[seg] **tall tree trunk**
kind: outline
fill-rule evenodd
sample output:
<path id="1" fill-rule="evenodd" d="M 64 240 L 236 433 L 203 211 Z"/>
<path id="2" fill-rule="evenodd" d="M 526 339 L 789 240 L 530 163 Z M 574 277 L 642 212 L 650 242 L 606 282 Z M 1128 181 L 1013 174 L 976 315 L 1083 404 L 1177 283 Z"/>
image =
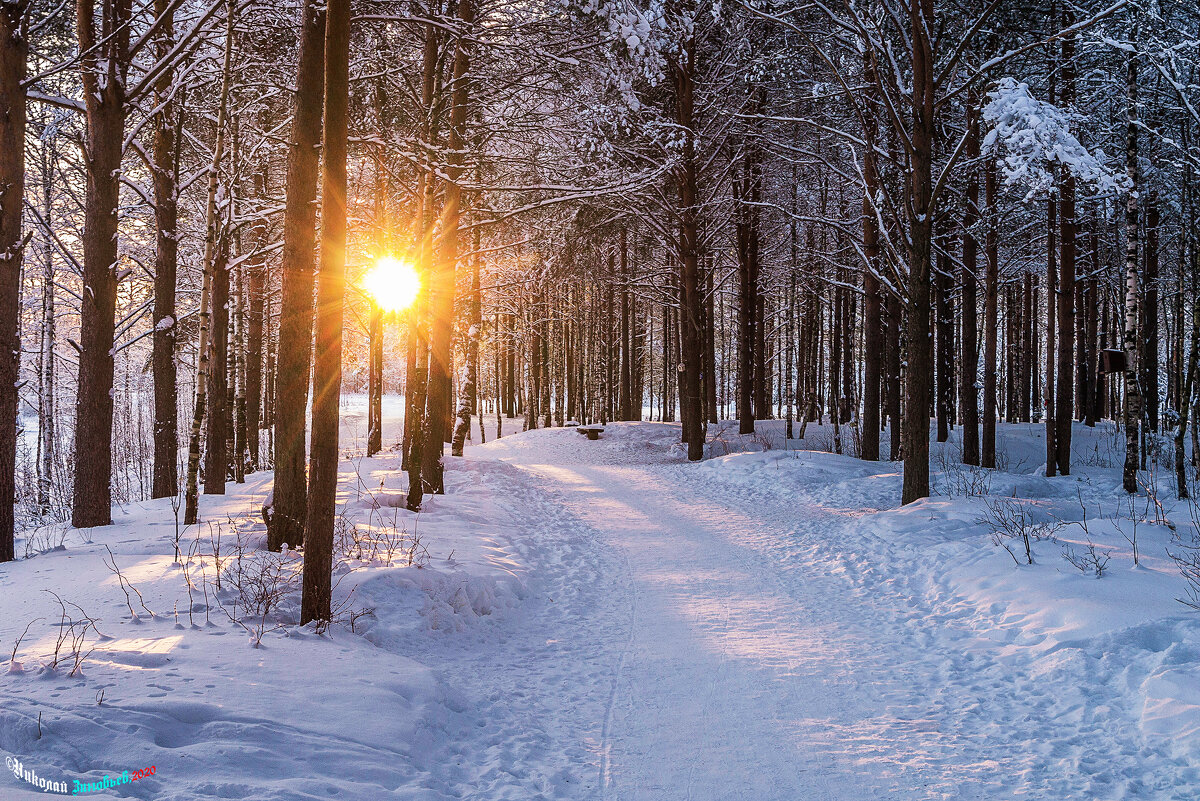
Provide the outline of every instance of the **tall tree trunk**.
<path id="1" fill-rule="evenodd" d="M 1127 100 L 1126 175 L 1130 184 L 1126 202 L 1125 227 L 1126 244 L 1123 346 L 1126 358 L 1125 372 L 1125 408 L 1126 450 L 1123 471 L 1123 489 L 1129 493 L 1137 493 L 1137 476 L 1139 461 L 1139 433 L 1142 410 L 1142 400 L 1138 377 L 1138 265 L 1139 215 L 1138 200 L 1139 176 L 1137 126 L 1138 102 L 1137 82 L 1138 76 L 1137 54 L 1127 56 Z"/>
<path id="2" fill-rule="evenodd" d="M 714 275 L 715 269 L 710 255 L 704 274 L 703 306 L 704 310 L 704 353 L 705 397 L 704 402 L 706 419 L 714 423 L 719 421 L 717 394 L 718 371 L 717 373 Z M 635 394 L 635 419 L 641 419 L 641 394 L 640 369 L 635 371 L 639 378 L 636 382 L 638 390 Z M 640 337 L 642 329 L 639 324 L 635 345 L 635 354 L 640 354 L 642 350 Z"/>
<path id="3" fill-rule="evenodd" d="M 115 314 L 118 283 L 117 250 L 119 181 L 126 114 L 125 80 L 128 63 L 130 0 L 103 0 L 102 25 L 97 36 L 94 0 L 78 0 L 76 20 L 87 122 L 83 148 L 87 181 L 84 205 L 85 224 L 82 238 L 84 291 L 81 306 L 79 367 L 76 409 L 75 454 L 87 454 L 88 468 L 75 470 L 71 524 L 79 528 L 111 523 L 111 499 Z"/>
<path id="4" fill-rule="evenodd" d="M 18 432 L 17 425 L 20 355 L 19 331 L 21 274 L 25 240 L 22 230 L 25 172 L 26 93 L 23 83 L 26 74 L 28 46 L 24 30 L 28 1 L 0 3 L 0 109 L 6 110 L 0 117 L 0 563 L 15 559 L 14 534 L 15 468 Z"/>
<path id="5" fill-rule="evenodd" d="M 986 468 L 996 468 L 997 384 L 997 335 L 999 279 L 996 192 L 996 168 L 993 160 L 989 159 L 985 169 L 985 262 L 984 334 L 983 403 L 981 457 L 981 465 Z"/>
<path id="6" fill-rule="evenodd" d="M 205 417 L 209 390 L 211 318 L 215 281 L 224 281 L 226 300 L 228 284 L 227 267 L 228 248 L 227 231 L 222 231 L 217 215 L 217 190 L 226 137 L 226 125 L 231 73 L 235 2 L 227 2 L 227 16 L 222 84 L 219 100 L 215 142 L 209 167 L 206 212 L 206 233 L 199 315 L 197 374 L 194 410 L 189 439 L 188 466 L 185 490 L 185 524 L 190 525 L 197 523 L 199 518 L 199 471 L 201 447 L 201 430 Z M 223 492 L 224 462 L 217 468 L 221 474 L 221 492 Z M 219 448 L 224 449 L 223 430 Z M 209 444 L 210 453 L 215 444 L 211 439 Z M 224 403 L 223 392 L 217 403 Z"/>
<path id="7" fill-rule="evenodd" d="M 755 355 L 758 297 L 757 277 L 751 253 L 751 231 L 749 197 L 750 174 L 749 155 L 743 159 L 741 180 L 735 182 L 735 194 L 738 201 L 736 209 L 736 233 L 739 281 L 738 310 L 738 404 L 739 434 L 754 433 L 756 420 L 755 397 Z"/>
<path id="8" fill-rule="evenodd" d="M 208 323 L 207 396 L 204 460 L 204 494 L 224 494 L 229 458 L 227 439 L 229 434 L 228 371 L 230 320 L 230 281 L 228 243 L 227 234 L 218 234 L 219 241 L 216 259 L 211 271 L 211 291 Z"/>
<path id="9" fill-rule="evenodd" d="M 901 301 L 894 292 L 888 292 L 886 302 L 887 316 L 886 391 L 887 416 L 889 429 L 889 461 L 899 461 L 903 454 L 903 440 L 901 420 L 902 414 L 902 353 L 903 347 L 901 326 L 903 315 Z M 803 426 L 801 436 L 803 439 Z"/>
<path id="10" fill-rule="evenodd" d="M 303 544 L 307 508 L 306 445 L 305 440 L 313 335 L 314 254 L 316 242 L 316 194 L 322 133 L 322 102 L 325 78 L 324 49 L 326 26 L 325 2 L 306 0 L 303 10 L 292 127 L 290 135 L 281 258 L 282 285 L 275 381 L 276 396 L 285 400 L 274 408 L 275 473 L 271 521 L 268 527 L 268 547 L 276 552 L 286 543 L 293 547 Z"/>
<path id="11" fill-rule="evenodd" d="M 1083 307 L 1086 318 L 1086 359 L 1080 367 L 1088 373 L 1087 383 L 1089 387 L 1084 412 L 1087 427 L 1094 427 L 1101 412 L 1105 387 L 1103 378 L 1099 371 L 1100 366 L 1100 350 L 1106 346 L 1101 339 L 1100 326 L 1105 313 L 1105 305 L 1100 299 L 1108 293 L 1094 276 L 1088 282 L 1088 298 Z M 1095 274 L 1100 270 L 1100 250 L 1099 233 L 1095 215 L 1092 219 L 1090 240 L 1091 244 L 1091 271 Z"/>
<path id="12" fill-rule="evenodd" d="M 421 200 L 420 255 L 421 270 L 427 281 L 421 286 L 418 350 L 421 395 L 412 399 L 413 428 L 408 432 L 414 442 L 421 440 L 419 464 L 409 464 L 409 476 L 419 476 L 418 486 L 409 488 L 409 507 L 419 511 L 422 494 L 433 488 L 433 471 L 440 470 L 444 445 L 441 438 L 434 445 L 430 436 L 444 436 L 444 430 L 439 428 L 430 434 L 430 414 L 441 414 L 442 405 L 433 403 L 430 396 L 433 391 L 434 356 L 431 352 L 434 322 L 439 306 L 438 294 L 444 291 L 444 265 L 438 263 L 433 246 L 434 226 L 437 198 L 437 174 L 432 159 L 432 152 L 439 136 L 438 103 L 442 88 L 442 68 L 439 61 L 442 48 L 442 31 L 433 23 L 425 25 L 425 46 L 421 61 L 421 133 L 426 152 L 418 182 Z M 428 9 L 431 17 L 441 11 L 431 0 Z M 449 360 L 449 350 L 444 356 Z M 421 409 L 414 408 L 419 402 Z"/>
<path id="13" fill-rule="evenodd" d="M 935 90 L 933 42 L 934 20 L 934 0 L 914 0 L 909 7 L 913 72 L 911 154 L 909 182 L 909 228 L 910 244 L 906 327 L 908 331 L 908 361 L 905 384 L 904 459 L 902 503 L 907 504 L 929 496 L 929 462 L 930 390 L 928 378 L 933 367 L 930 337 L 930 294 L 932 246 L 932 230 L 934 218 L 932 161 L 935 132 L 934 101 Z"/>
<path id="14" fill-rule="evenodd" d="M 369 310 L 367 327 L 368 339 L 368 426 L 366 451 L 368 458 L 382 450 L 383 349 L 383 311 L 379 304 L 372 301 Z M 374 215 L 376 246 L 377 252 L 381 255 L 389 253 L 387 230 L 388 224 L 386 206 L 387 177 L 384 162 L 384 149 L 381 144 L 374 149 Z M 383 118 L 377 104 L 377 118 Z"/>
<path id="15" fill-rule="evenodd" d="M 619 322 L 620 350 L 619 403 L 621 420 L 626 421 L 632 419 L 633 412 L 631 355 L 629 346 L 630 338 L 630 305 L 627 227 L 622 226 L 619 234 L 620 266 L 619 288 L 620 318 Z"/>
<path id="16" fill-rule="evenodd" d="M 975 227 L 979 220 L 979 171 L 976 163 L 980 155 L 978 89 L 973 83 L 968 93 L 966 157 L 967 167 L 966 203 L 963 224 L 960 314 L 961 322 L 960 396 L 963 415 L 962 458 L 964 465 L 980 465 L 978 375 L 978 357 L 977 279 L 978 243 L 975 234 Z"/>
<path id="17" fill-rule="evenodd" d="M 1021 352 L 1028 355 L 1022 362 L 1020 374 L 1019 421 L 1027 423 L 1033 419 L 1033 413 L 1038 393 L 1038 382 L 1036 366 L 1037 358 L 1037 311 L 1038 307 L 1037 276 L 1028 271 L 1024 276 L 1023 299 L 1023 324 L 1021 328 Z"/>
<path id="18" fill-rule="evenodd" d="M 770 405 L 770 378 L 768 369 L 767 336 L 768 321 L 767 306 L 761 285 L 760 234 L 759 227 L 762 177 L 760 157 L 755 146 L 755 154 L 749 166 L 749 252 L 750 268 L 753 274 L 754 302 L 752 313 L 755 317 L 753 336 L 753 370 L 751 382 L 753 389 L 754 419 L 768 419 L 772 416 Z"/>
<path id="19" fill-rule="evenodd" d="M 1181 378 L 1177 404 L 1179 417 L 1175 438 L 1175 465 L 1177 498 L 1182 499 L 1190 497 L 1187 476 L 1187 459 L 1185 451 L 1185 437 L 1194 395 L 1196 374 L 1200 364 L 1200 316 L 1193 305 L 1190 346 L 1188 352 L 1185 376 Z M 1197 235 L 1193 191 L 1193 169 L 1188 163 L 1184 168 L 1183 185 L 1184 207 L 1182 216 L 1186 217 L 1187 247 L 1180 247 L 1180 258 L 1178 287 L 1181 295 L 1185 282 L 1186 260 L 1190 259 L 1190 280 L 1194 294 L 1200 279 L 1200 254 L 1197 250 Z M 1185 152 L 1189 142 L 1189 127 L 1185 126 L 1182 139 Z M 1179 306 L 1179 314 L 1182 319 L 1184 305 L 1181 299 Z"/>
<path id="20" fill-rule="evenodd" d="M 1055 394 L 1057 301 L 1058 284 L 1057 265 L 1057 213 L 1058 207 L 1057 198 L 1052 196 L 1047 203 L 1047 242 L 1045 328 L 1045 390 L 1044 417 L 1046 444 L 1046 476 L 1051 477 L 1056 474 L 1057 466 L 1056 426 L 1054 418 L 1056 413 Z"/>
<path id="21" fill-rule="evenodd" d="M 372 302 L 368 313 L 368 408 L 366 453 L 368 457 L 373 456 L 382 449 L 382 415 L 383 377 L 383 312 L 377 303 Z"/>
<path id="22" fill-rule="evenodd" d="M 1190 400 L 1193 396 L 1197 369 L 1200 364 L 1200 315 L 1193 313 L 1192 318 L 1190 347 L 1188 351 L 1186 371 L 1181 390 L 1182 400 L 1179 404 L 1179 416 L 1174 441 L 1175 449 L 1174 458 L 1177 497 L 1181 499 L 1190 497 L 1187 479 L 1187 459 L 1185 451 L 1185 437 L 1189 420 Z M 1193 277 L 1200 266 L 1200 258 L 1193 252 Z"/>
<path id="23" fill-rule="evenodd" d="M 51 510 L 56 447 L 56 363 L 55 284 L 55 261 L 52 243 L 47 235 L 44 251 L 42 297 L 42 321 L 39 369 L 39 436 L 38 507 L 41 514 L 48 514 Z M 45 221 L 48 228 L 52 226 L 53 199 L 51 178 L 57 159 L 57 138 L 51 135 L 43 140 L 41 172 Z"/>
<path id="24" fill-rule="evenodd" d="M 459 37 L 456 45 L 451 92 L 451 105 L 444 205 L 441 216 L 442 226 L 435 269 L 430 280 L 430 342 L 431 350 L 425 432 L 423 479 L 433 493 L 444 493 L 442 458 L 450 430 L 449 420 L 452 388 L 451 343 L 454 319 L 455 276 L 458 257 L 458 242 L 461 207 L 461 189 L 458 183 L 462 173 L 462 153 L 466 147 L 466 130 L 469 96 L 470 32 L 474 17 L 473 0 L 458 0 L 458 13 L 463 33 Z"/>
<path id="25" fill-rule="evenodd" d="M 872 461 L 879 459 L 881 425 L 880 416 L 880 394 L 882 361 L 884 350 L 884 338 L 882 326 L 882 301 L 877 273 L 880 268 L 880 236 L 877 213 L 874 202 L 878 188 L 877 160 L 872 149 L 864 157 L 864 192 L 861 206 L 865 263 L 863 271 L 864 307 L 864 360 L 863 415 L 861 430 L 861 458 Z M 793 264 L 795 260 L 795 222 L 792 226 Z M 874 131 L 869 131 L 868 142 L 874 142 Z M 795 185 L 789 200 L 795 205 Z M 795 279 L 794 272 L 791 277 L 793 290 Z"/>
<path id="26" fill-rule="evenodd" d="M 317 292 L 313 394 L 311 464 L 308 489 L 301 615 L 301 625 L 314 620 L 331 619 L 331 579 L 337 485 L 339 412 L 340 401 L 347 218 L 346 201 L 347 179 L 347 113 L 349 86 L 350 0 L 328 0 L 325 45 L 325 86 L 323 140 L 324 171 L 322 184 L 321 255 Z"/>
<path id="27" fill-rule="evenodd" d="M 949 438 L 952 413 L 954 344 L 953 339 L 953 317 L 951 305 L 951 296 L 953 289 L 953 279 L 950 272 L 949 242 L 944 235 L 939 238 L 939 251 L 937 257 L 938 273 L 935 278 L 936 300 L 936 350 L 937 372 L 936 402 L 937 420 L 937 442 L 946 442 Z"/>
<path id="28" fill-rule="evenodd" d="M 151 498 L 176 496 L 179 491 L 178 468 L 178 418 L 177 373 L 175 357 L 177 326 L 175 303 L 178 253 L 177 195 L 179 114 L 172 89 L 174 69 L 168 66 L 160 74 L 155 85 L 155 103 L 159 112 L 155 115 L 152 172 L 155 203 L 156 248 L 154 287 L 152 359 L 154 394 L 154 454 Z M 161 61 L 166 61 L 174 42 L 173 24 L 174 6 L 167 0 L 155 0 L 155 13 L 161 21 L 155 44 L 155 56 Z"/>
<path id="29" fill-rule="evenodd" d="M 248 304 L 246 368 L 246 428 L 250 471 L 258 470 L 262 465 L 260 454 L 260 432 L 262 421 L 263 397 L 263 353 L 264 301 L 266 277 L 265 259 L 260 250 L 246 265 Z M 262 248 L 262 238 L 266 232 L 259 228 L 260 237 L 256 237 L 255 248 Z"/>
<path id="30" fill-rule="evenodd" d="M 1142 256 L 1144 264 L 1144 293 L 1141 317 L 1142 334 L 1140 383 L 1142 388 L 1146 422 L 1149 433 L 1156 433 L 1159 429 L 1159 264 L 1159 233 L 1160 215 L 1157 189 L 1150 189 L 1145 196 L 1145 242 Z"/>
<path id="31" fill-rule="evenodd" d="M 844 300 L 845 290 L 840 284 L 840 269 L 836 270 L 834 276 L 839 282 L 833 289 L 833 301 L 830 316 L 830 346 L 828 407 L 833 428 L 834 453 L 842 454 L 841 426 L 843 422 L 842 401 L 844 394 L 842 383 L 844 373 L 842 366 L 845 358 L 843 349 L 844 343 L 843 331 L 844 323 L 843 317 L 845 305 Z"/>
<path id="32" fill-rule="evenodd" d="M 458 421 L 452 445 L 452 455 L 462 457 L 466 438 L 470 431 L 472 413 L 477 410 L 478 401 L 479 345 L 482 322 L 481 309 L 481 286 L 480 261 L 477 253 L 472 253 L 471 258 L 471 277 L 470 294 L 468 302 L 468 316 L 466 381 L 461 395 L 458 413 Z M 478 245 L 473 249 L 478 250 Z"/>
<path id="33" fill-rule="evenodd" d="M 1059 193 L 1060 245 L 1060 263 L 1057 311 L 1059 336 L 1058 340 L 1055 448 L 1055 458 L 1059 472 L 1063 475 L 1069 475 L 1072 425 L 1074 415 L 1075 301 L 1076 244 L 1077 228 L 1075 212 L 1075 179 L 1070 170 L 1064 170 Z M 1074 102 L 1075 88 L 1074 39 L 1070 35 L 1061 39 L 1062 72 L 1061 102 L 1069 109 Z M 1073 22 L 1073 15 L 1063 3 L 1062 28 L 1067 29 Z"/>
<path id="34" fill-rule="evenodd" d="M 688 459 L 693 462 L 702 459 L 705 441 L 700 387 L 701 357 L 700 304 L 698 266 L 698 219 L 697 164 L 695 148 L 694 89 L 695 37 L 689 35 L 674 63 L 674 74 L 677 121 L 684 136 L 678 184 L 680 225 L 679 240 L 679 270 L 681 306 L 679 320 L 681 349 L 680 400 L 685 411 L 684 438 L 688 446 Z"/>
<path id="35" fill-rule="evenodd" d="M 231 310 L 233 321 L 231 330 L 232 342 L 229 352 L 229 379 L 232 384 L 232 436 L 230 444 L 231 463 L 234 481 L 238 483 L 244 483 L 247 464 L 246 419 L 246 352 L 245 331 L 246 323 L 245 300 L 245 270 L 241 268 L 231 274 L 234 296 Z"/>
<path id="36" fill-rule="evenodd" d="M 793 379 L 795 368 L 796 332 L 796 280 L 794 223 L 793 225 L 793 252 L 792 267 L 788 277 L 786 324 L 786 344 L 784 356 L 786 411 L 785 438 L 789 440 L 794 437 L 795 391 L 796 383 Z M 878 431 L 875 435 L 875 453 L 877 459 L 878 449 Z M 865 455 L 864 458 L 871 458 Z"/>

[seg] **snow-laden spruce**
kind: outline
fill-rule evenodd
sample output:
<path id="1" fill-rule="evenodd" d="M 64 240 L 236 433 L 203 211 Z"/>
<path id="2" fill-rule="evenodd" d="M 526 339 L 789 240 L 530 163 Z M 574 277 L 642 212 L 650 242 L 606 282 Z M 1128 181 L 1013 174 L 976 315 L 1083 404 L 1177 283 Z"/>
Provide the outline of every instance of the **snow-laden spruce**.
<path id="1" fill-rule="evenodd" d="M 1000 80 L 994 90 L 988 93 L 990 100 L 982 109 L 983 117 L 990 127 L 982 146 L 984 154 L 1004 155 L 1000 163 L 1006 185 L 1027 187 L 1026 200 L 1050 190 L 1056 184 L 1055 169 L 1063 166 L 1080 181 L 1102 194 L 1123 192 L 1129 188 L 1129 179 L 1122 173 L 1115 172 L 1106 166 L 1107 159 L 1102 150 L 1089 151 L 1072 132 L 1073 124 L 1081 121 L 1079 116 L 1033 96 L 1027 84 L 1006 76 Z"/>

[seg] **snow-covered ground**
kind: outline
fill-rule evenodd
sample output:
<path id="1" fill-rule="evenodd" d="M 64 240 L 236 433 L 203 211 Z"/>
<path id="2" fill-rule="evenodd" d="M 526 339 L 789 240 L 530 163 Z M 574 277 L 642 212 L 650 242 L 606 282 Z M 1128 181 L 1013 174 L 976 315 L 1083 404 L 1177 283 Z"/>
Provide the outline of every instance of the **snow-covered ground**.
<path id="1" fill-rule="evenodd" d="M 447 458 L 447 495 L 429 499 L 420 516 L 405 511 L 397 453 L 365 459 L 362 399 L 349 398 L 343 412 L 338 622 L 323 632 L 292 626 L 298 608 L 297 555 L 264 553 L 259 509 L 272 477 L 257 473 L 223 498 L 203 497 L 204 524 L 179 533 L 168 500 L 118 508 L 111 528 L 37 532 L 30 558 L 0 567 L 0 659 L 30 625 L 12 664 L 0 665 L 0 752 L 47 780 L 88 783 L 155 765 L 155 774 L 103 792 L 145 799 L 954 799 L 1193 799 L 1200 793 L 1200 620 L 1177 600 L 1187 589 L 1167 550 L 1180 551 L 1196 532 L 1190 507 L 1175 501 L 1167 473 L 1146 477 L 1149 491 L 1130 506 L 1119 489 L 1120 442 L 1110 429 L 1077 429 L 1075 475 L 1046 480 L 1038 470 L 1045 447 L 1036 426 L 1002 426 L 1003 471 L 958 469 L 953 442 L 934 446 L 936 497 L 898 510 L 899 467 L 809 449 L 832 442 L 828 427 L 809 426 L 807 440 L 784 442 L 780 422 L 764 422 L 753 439 L 714 426 L 708 461 L 684 463 L 675 424 L 611 424 L 596 443 L 562 428 L 521 433 L 517 420 L 460 459 Z M 1037 535 L 1030 566 L 1019 537 L 995 546 L 987 518 L 1017 519 Z M 11 774 L 0 778 L 0 799 L 42 795 Z M 1107 565 L 1100 579 L 1062 558 L 1087 559 L 1089 541 Z M 386 404 L 385 445 L 398 439 L 399 401 Z"/>

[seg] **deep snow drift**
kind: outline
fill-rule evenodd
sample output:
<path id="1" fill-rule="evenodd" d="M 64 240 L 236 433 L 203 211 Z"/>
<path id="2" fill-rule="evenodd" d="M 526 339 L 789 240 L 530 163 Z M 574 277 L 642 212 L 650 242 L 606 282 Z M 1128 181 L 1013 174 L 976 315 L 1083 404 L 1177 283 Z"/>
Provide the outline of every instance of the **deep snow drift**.
<path id="1" fill-rule="evenodd" d="M 1119 490 L 1119 442 L 1110 429 L 1076 430 L 1076 475 L 1046 480 L 1038 471 L 1042 441 L 1035 426 L 1003 426 L 1004 471 L 957 468 L 953 442 L 934 446 L 936 497 L 898 510 L 899 467 L 814 450 L 832 442 L 828 427 L 809 427 L 807 440 L 784 442 L 777 421 L 745 439 L 713 426 L 709 460 L 686 464 L 672 424 L 614 424 L 594 443 L 564 428 L 516 434 L 520 423 L 505 421 L 506 437 L 470 447 L 464 460 L 447 457 L 447 495 L 431 498 L 420 516 L 405 511 L 397 453 L 361 458 L 354 402 L 345 415 L 335 621 L 326 631 L 297 628 L 299 555 L 263 553 L 259 510 L 272 476 L 260 472 L 222 498 L 202 498 L 202 526 L 181 530 L 168 500 L 115 509 L 116 525 L 89 531 L 42 529 L 17 547 L 28 558 L 0 567 L 0 653 L 17 659 L 0 667 L 0 752 L 47 781 L 91 783 L 154 765 L 155 773 L 101 793 L 149 799 L 457 798 L 822 799 L 1195 798 L 1199 792 L 1200 620 L 1177 600 L 1187 588 L 1167 550 L 1180 551 L 1193 541 L 1193 508 L 1175 501 L 1167 472 L 1146 475 L 1147 491 L 1130 505 Z M 0 778 L 0 799 L 43 796 L 12 772 Z M 1015 520 L 1036 535 L 1029 566 L 1021 539 L 1002 536 Z M 385 441 L 394 441 L 396 403 L 390 403 Z"/>

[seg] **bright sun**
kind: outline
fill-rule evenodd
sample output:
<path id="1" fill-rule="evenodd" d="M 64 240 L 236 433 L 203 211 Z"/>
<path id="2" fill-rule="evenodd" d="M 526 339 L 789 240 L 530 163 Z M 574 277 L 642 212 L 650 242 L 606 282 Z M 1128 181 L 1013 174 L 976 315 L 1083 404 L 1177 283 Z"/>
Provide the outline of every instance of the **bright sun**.
<path id="1" fill-rule="evenodd" d="M 408 308 L 416 299 L 421 286 L 420 276 L 411 264 L 391 256 L 383 256 L 378 259 L 375 265 L 363 276 L 362 285 L 380 308 L 389 312 L 397 312 Z"/>

